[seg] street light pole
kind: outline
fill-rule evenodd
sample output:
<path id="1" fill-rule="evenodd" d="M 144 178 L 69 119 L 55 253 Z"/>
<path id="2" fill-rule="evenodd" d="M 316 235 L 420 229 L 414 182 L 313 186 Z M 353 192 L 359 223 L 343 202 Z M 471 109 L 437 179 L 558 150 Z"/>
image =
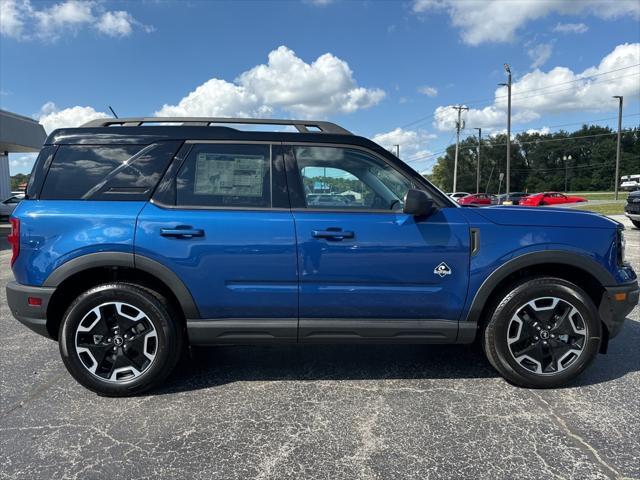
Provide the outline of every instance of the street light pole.
<path id="1" fill-rule="evenodd" d="M 396 149 L 396 157 L 400 158 L 400 146 L 399 144 L 395 144 L 394 146 Z"/>
<path id="2" fill-rule="evenodd" d="M 615 172 L 614 184 L 615 188 L 615 200 L 618 200 L 619 174 L 619 168 L 621 153 L 621 128 L 622 122 L 623 100 L 623 96 L 615 96 L 612 98 L 618 98 L 619 100 L 618 130 L 617 137 L 616 165 Z"/>
<path id="3" fill-rule="evenodd" d="M 456 141 L 454 159 L 453 185 L 453 193 L 457 192 L 457 171 L 458 161 L 459 145 L 459 141 L 460 131 L 462 127 L 461 122 L 461 112 L 469 108 L 461 106 L 453 106 L 452 108 L 456 109 L 458 113 L 456 124 Z"/>
<path id="4" fill-rule="evenodd" d="M 565 164 L 565 185 L 564 192 L 567 193 L 568 189 L 568 161 L 572 161 L 572 156 L 570 155 L 563 155 L 563 160 Z"/>
<path id="5" fill-rule="evenodd" d="M 477 156 L 477 184 L 476 193 L 480 193 L 480 165 L 481 143 L 481 133 L 482 129 L 480 128 L 474 128 L 479 131 L 478 132 Z"/>
<path id="6" fill-rule="evenodd" d="M 507 124 L 507 136 L 506 169 L 506 194 L 508 198 L 510 191 L 510 143 L 511 121 L 511 101 L 512 79 L 512 75 L 509 64 L 505 63 L 504 68 L 508 75 L 508 81 L 509 82 L 498 84 L 502 86 L 507 86 L 508 90 Z"/>

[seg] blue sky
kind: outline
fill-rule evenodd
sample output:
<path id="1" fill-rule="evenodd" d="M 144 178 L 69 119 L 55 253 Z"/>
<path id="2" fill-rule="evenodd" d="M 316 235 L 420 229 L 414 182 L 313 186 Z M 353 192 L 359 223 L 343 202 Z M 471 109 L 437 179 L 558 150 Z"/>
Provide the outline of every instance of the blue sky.
<path id="1" fill-rule="evenodd" d="M 544 0 L 469 1 L 437 0 L 377 1 L 332 0 L 246 1 L 63 1 L 53 2 L 0 0 L 0 108 L 38 118 L 48 130 L 63 126 L 73 126 L 106 114 L 111 104 L 120 116 L 177 115 L 304 117 L 333 120 L 388 147 L 399 142 L 402 156 L 418 171 L 428 171 L 441 151 L 451 142 L 454 129 L 452 104 L 468 104 L 465 135 L 474 134 L 473 127 L 482 127 L 488 135 L 505 129 L 506 113 L 504 93 L 497 84 L 505 81 L 503 62 L 510 63 L 514 78 L 514 130 L 579 129 L 579 122 L 597 120 L 598 124 L 616 126 L 617 103 L 610 95 L 625 95 L 625 127 L 638 125 L 640 117 L 640 1 Z M 28 172 L 34 159 L 28 155 L 11 155 L 11 173 Z"/>

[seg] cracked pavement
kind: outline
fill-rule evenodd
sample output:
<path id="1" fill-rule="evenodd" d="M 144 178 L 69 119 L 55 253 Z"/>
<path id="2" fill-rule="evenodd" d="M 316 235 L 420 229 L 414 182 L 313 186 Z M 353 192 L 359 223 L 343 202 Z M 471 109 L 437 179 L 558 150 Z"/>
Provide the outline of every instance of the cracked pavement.
<path id="1" fill-rule="evenodd" d="M 351 346 L 347 345 L 227 347 L 192 350 L 162 388 L 141 397 L 114 399 L 100 397 L 82 388 L 67 374 L 60 359 L 56 343 L 36 335 L 10 317 L 3 287 L 10 277 L 8 250 L 0 253 L 0 326 L 2 333 L 0 363 L 0 478 L 14 479 L 169 478 L 279 479 L 294 478 L 346 479 L 421 478 L 525 479 L 552 478 L 640 478 L 640 314 L 638 306 L 630 315 L 620 336 L 611 342 L 608 355 L 600 355 L 573 386 L 555 390 L 529 390 L 510 386 L 494 372 L 477 348 L 461 346 Z M 640 272 L 640 232 L 626 221 L 627 257 Z"/>

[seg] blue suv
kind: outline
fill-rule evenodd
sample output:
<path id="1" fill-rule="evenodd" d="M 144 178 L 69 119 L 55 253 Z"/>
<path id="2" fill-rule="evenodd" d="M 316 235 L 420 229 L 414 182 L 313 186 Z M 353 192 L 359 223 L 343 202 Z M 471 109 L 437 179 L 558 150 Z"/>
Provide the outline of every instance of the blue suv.
<path id="1" fill-rule="evenodd" d="M 210 118 L 131 118 L 93 121 L 79 128 L 55 130 L 48 138 L 34 166 L 25 197 L 11 217 L 12 269 L 16 279 L 7 286 L 7 297 L 13 316 L 33 330 L 59 342 L 62 360 L 73 377 L 84 386 L 106 396 L 134 395 L 159 384 L 172 370 L 186 345 L 281 343 L 481 343 L 490 363 L 511 383 L 529 387 L 557 387 L 575 378 L 621 329 L 626 316 L 638 302 L 637 274 L 624 261 L 623 226 L 597 214 L 557 209 L 508 207 L 462 208 L 384 148 L 329 122 Z M 263 124 L 278 126 L 267 132 Z"/>

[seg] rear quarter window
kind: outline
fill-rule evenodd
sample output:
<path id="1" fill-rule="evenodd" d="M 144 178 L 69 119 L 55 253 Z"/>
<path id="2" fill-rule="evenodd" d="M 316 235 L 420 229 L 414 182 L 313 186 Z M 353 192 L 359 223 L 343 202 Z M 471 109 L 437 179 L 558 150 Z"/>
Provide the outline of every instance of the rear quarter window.
<path id="1" fill-rule="evenodd" d="M 179 147 L 180 142 L 165 142 L 151 145 L 110 145 L 106 146 L 76 145 L 64 145 L 59 147 L 51 163 L 40 194 L 40 199 L 75 200 L 143 200 L 148 199 L 164 172 L 169 162 Z"/>

